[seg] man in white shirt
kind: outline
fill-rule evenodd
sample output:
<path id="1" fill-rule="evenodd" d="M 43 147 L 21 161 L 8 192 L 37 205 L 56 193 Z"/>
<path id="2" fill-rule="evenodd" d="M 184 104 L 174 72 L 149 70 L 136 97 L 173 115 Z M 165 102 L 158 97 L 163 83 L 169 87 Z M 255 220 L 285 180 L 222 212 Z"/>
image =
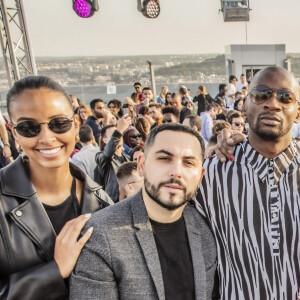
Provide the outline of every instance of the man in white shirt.
<path id="1" fill-rule="evenodd" d="M 243 87 L 247 87 L 248 85 L 248 83 L 247 83 L 245 74 L 241 74 L 240 77 L 240 82 L 239 80 L 236 84 L 236 91 L 241 92 Z"/>

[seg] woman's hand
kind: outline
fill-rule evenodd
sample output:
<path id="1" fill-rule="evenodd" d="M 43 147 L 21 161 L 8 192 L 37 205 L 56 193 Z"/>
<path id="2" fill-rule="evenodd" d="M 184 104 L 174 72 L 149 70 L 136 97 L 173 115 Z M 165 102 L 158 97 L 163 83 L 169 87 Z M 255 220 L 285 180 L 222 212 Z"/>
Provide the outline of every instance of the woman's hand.
<path id="1" fill-rule="evenodd" d="M 54 254 L 54 258 L 59 268 L 61 274 L 63 278 L 69 277 L 76 263 L 81 251 L 83 247 L 90 237 L 94 228 L 90 227 L 78 241 L 78 238 L 85 224 L 91 216 L 91 214 L 85 214 L 67 222 L 64 226 L 59 234 L 56 239 L 55 246 Z"/>

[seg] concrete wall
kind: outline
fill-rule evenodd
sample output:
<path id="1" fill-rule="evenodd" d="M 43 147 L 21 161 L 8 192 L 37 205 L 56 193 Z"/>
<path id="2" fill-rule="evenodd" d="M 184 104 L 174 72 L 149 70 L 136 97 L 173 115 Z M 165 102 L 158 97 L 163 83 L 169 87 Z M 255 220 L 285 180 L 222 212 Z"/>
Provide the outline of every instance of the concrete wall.
<path id="1" fill-rule="evenodd" d="M 229 45 L 225 47 L 225 56 L 228 76 L 232 74 L 239 78 L 240 74 L 245 73 L 245 67 L 249 68 L 260 69 L 269 66 L 279 66 L 285 68 L 286 66 L 285 59 L 286 61 L 286 53 L 284 44 L 276 44 L 272 45 Z"/>

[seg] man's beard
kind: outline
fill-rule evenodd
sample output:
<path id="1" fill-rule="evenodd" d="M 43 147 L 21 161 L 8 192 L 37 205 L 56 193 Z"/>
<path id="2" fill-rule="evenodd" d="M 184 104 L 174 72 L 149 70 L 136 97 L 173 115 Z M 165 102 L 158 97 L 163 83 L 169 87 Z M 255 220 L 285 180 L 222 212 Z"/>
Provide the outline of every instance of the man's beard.
<path id="1" fill-rule="evenodd" d="M 94 113 L 96 118 L 99 119 L 99 118 L 103 118 L 103 114 L 100 112 L 96 112 Z"/>
<path id="2" fill-rule="evenodd" d="M 148 196 L 155 202 L 162 207 L 166 209 L 171 211 L 181 207 L 182 206 L 189 202 L 196 192 L 197 188 L 196 188 L 194 192 L 186 194 L 186 187 L 182 185 L 183 184 L 179 181 L 181 180 L 171 179 L 167 181 L 161 182 L 156 186 L 150 183 L 145 176 L 144 179 L 144 184 L 145 190 Z M 160 196 L 160 192 L 159 191 L 162 186 L 166 185 L 167 184 L 176 184 L 180 185 L 183 189 L 182 191 L 183 191 L 182 201 L 176 204 L 172 204 L 170 200 L 172 200 L 172 197 L 176 197 L 178 195 L 171 193 L 170 192 L 169 197 L 168 201 L 163 201 Z"/>
<path id="3" fill-rule="evenodd" d="M 289 132 L 291 128 L 283 128 L 283 121 L 280 117 L 280 123 L 278 127 L 278 124 L 276 130 L 272 129 L 272 127 L 270 124 L 270 129 L 262 129 L 260 120 L 262 117 L 267 114 L 263 113 L 262 113 L 257 116 L 257 120 L 255 125 L 254 128 L 251 128 L 251 118 L 249 124 L 249 125 L 253 132 L 254 132 L 262 139 L 266 141 L 272 141 L 276 142 L 277 141 L 288 132 Z M 268 115 L 271 115 L 269 112 Z"/>

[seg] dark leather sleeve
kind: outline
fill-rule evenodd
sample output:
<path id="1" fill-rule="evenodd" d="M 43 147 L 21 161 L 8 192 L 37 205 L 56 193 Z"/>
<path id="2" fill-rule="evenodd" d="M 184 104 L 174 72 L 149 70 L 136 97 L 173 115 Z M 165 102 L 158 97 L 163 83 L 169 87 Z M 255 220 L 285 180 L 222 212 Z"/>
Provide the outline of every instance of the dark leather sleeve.
<path id="1" fill-rule="evenodd" d="M 3 300 L 51 300 L 65 300 L 68 296 L 68 289 L 55 261 L 53 260 L 49 262 L 41 264 L 13 274 L 5 278 L 0 278 L 0 299 Z"/>

